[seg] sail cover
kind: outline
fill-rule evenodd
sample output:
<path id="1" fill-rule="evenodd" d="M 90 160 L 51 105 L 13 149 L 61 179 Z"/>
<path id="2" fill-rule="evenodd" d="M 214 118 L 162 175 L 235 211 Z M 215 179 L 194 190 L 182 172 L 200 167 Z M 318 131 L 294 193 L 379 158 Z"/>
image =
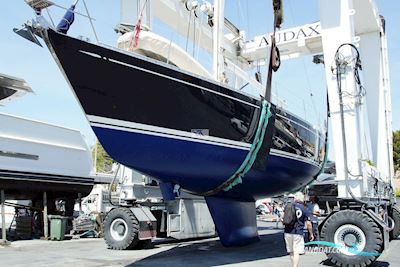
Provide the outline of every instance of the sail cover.
<path id="1" fill-rule="evenodd" d="M 64 16 L 61 20 L 57 27 L 57 31 L 65 34 L 67 33 L 71 25 L 73 24 L 75 17 L 74 15 L 75 5 L 72 5 L 67 11 Z"/>
<path id="2" fill-rule="evenodd" d="M 130 44 L 135 37 L 135 32 L 129 32 L 121 36 L 118 40 L 118 47 L 122 49 L 130 51 L 156 59 L 173 64 L 181 69 L 201 76 L 207 78 L 212 79 L 212 75 L 195 59 L 180 47 L 169 40 L 152 32 L 146 31 L 141 31 L 140 34 L 137 47 L 133 48 Z"/>

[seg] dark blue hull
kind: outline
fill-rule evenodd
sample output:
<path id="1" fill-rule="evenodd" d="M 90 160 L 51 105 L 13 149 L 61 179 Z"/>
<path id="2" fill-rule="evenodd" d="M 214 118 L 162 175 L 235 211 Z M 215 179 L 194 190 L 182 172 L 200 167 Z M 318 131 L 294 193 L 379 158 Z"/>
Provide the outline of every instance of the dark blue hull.
<path id="1" fill-rule="evenodd" d="M 246 148 L 207 143 L 203 140 L 180 138 L 175 135 L 164 134 L 160 136 L 153 132 L 137 131 L 130 129 L 110 129 L 105 126 L 94 126 L 93 128 L 100 141 L 113 159 L 127 166 L 157 178 L 162 181 L 180 184 L 182 188 L 197 192 L 204 192 L 215 188 L 231 176 L 240 166 L 248 152 Z M 297 159 L 292 156 L 273 150 L 268 160 L 265 171 L 261 171 L 253 169 L 244 177 L 243 182 L 227 192 L 220 193 L 219 196 L 250 201 L 259 198 L 278 195 L 298 189 L 307 184 L 318 171 L 318 166 L 304 160 Z"/>
<path id="2" fill-rule="evenodd" d="M 157 132 L 92 123 L 92 127 L 100 141 L 112 158 L 125 165 L 157 178 L 164 183 L 179 184 L 182 188 L 196 192 L 204 192 L 215 188 L 229 178 L 240 165 L 246 156 L 248 149 L 219 143 L 212 143 L 208 141 Z M 223 191 L 215 195 L 205 198 L 221 241 L 224 246 L 243 246 L 259 240 L 257 226 L 254 199 L 283 194 L 300 188 L 310 181 L 319 170 L 318 166 L 278 151 L 271 151 L 264 171 L 258 171 L 253 168 L 243 179 L 242 183 L 235 186 L 227 192 Z M 164 198 L 171 194 L 163 192 Z"/>

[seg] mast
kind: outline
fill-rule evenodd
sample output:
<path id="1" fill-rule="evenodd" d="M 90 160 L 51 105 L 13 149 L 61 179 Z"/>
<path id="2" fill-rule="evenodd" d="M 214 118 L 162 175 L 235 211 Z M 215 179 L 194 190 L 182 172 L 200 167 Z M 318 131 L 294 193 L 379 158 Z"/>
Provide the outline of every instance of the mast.
<path id="1" fill-rule="evenodd" d="M 224 66 L 223 51 L 222 47 L 224 34 L 224 22 L 225 18 L 224 14 L 225 0 L 214 0 L 214 16 L 213 39 L 213 72 L 214 78 L 218 81 L 223 81 Z"/>

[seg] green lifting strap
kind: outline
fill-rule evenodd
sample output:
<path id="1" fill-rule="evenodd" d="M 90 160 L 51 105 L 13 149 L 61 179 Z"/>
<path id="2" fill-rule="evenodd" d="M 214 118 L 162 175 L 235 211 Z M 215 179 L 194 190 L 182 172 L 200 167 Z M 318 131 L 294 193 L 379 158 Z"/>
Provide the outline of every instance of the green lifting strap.
<path id="1" fill-rule="evenodd" d="M 249 172 L 253 165 L 257 157 L 257 155 L 262 145 L 268 124 L 268 122 L 271 116 L 271 105 L 265 100 L 263 100 L 262 105 L 262 109 L 258 127 L 251 147 L 245 159 L 241 165 L 238 169 L 228 180 L 228 181 L 232 179 L 234 180 L 228 184 L 223 190 L 228 191 L 237 185 L 242 183 L 242 178 Z"/>
<path id="2" fill-rule="evenodd" d="M 324 142 L 326 142 L 325 147 L 325 153 L 323 161 L 321 167 L 319 171 L 314 177 L 315 180 L 320 174 L 322 174 L 325 168 L 325 166 L 328 160 L 328 153 L 329 145 L 327 140 Z M 312 180 L 311 182 L 313 182 Z"/>
<path id="3" fill-rule="evenodd" d="M 227 180 L 217 187 L 211 190 L 204 192 L 200 193 L 187 190 L 186 191 L 193 194 L 197 195 L 206 196 L 211 196 L 216 194 L 222 191 L 228 191 L 238 184 L 242 183 L 242 178 L 249 172 L 253 165 L 257 157 L 258 152 L 262 146 L 267 128 L 269 120 L 272 115 L 271 108 L 271 104 L 264 99 L 263 98 L 261 106 L 261 112 L 258 127 L 250 150 L 241 165 L 236 172 L 227 179 Z"/>

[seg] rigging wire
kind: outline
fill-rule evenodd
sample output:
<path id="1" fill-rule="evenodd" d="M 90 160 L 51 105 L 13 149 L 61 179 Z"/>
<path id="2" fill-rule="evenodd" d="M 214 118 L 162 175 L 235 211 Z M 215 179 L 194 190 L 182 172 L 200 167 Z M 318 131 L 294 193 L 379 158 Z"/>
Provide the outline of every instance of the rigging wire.
<path id="1" fill-rule="evenodd" d="M 307 87 L 309 92 L 311 103 L 317 119 L 319 125 L 321 124 L 320 117 L 320 112 L 317 110 L 314 98 L 314 96 L 313 92 L 311 88 L 311 83 L 309 74 L 304 60 L 304 57 L 301 57 L 301 59 L 308 87 Z M 291 14 L 291 20 L 293 25 L 296 25 L 295 22 L 293 9 L 291 0 L 288 3 L 290 12 Z"/>
<path id="2" fill-rule="evenodd" d="M 247 28 L 247 32 L 249 35 L 250 31 L 250 27 L 249 12 L 249 1 L 246 1 L 246 14 L 247 22 L 247 26 L 246 30 Z"/>
<path id="3" fill-rule="evenodd" d="M 98 35 L 97 35 L 92 19 L 90 15 L 89 10 L 86 4 L 86 2 L 87 1 L 83 0 L 83 2 L 87 15 L 88 19 L 89 17 L 90 24 L 92 28 L 95 38 L 97 42 L 98 44 L 99 42 Z"/>
<path id="4" fill-rule="evenodd" d="M 306 107 L 304 99 L 303 98 L 302 103 L 303 103 L 304 115 L 305 120 L 307 120 L 307 116 Z"/>
<path id="5" fill-rule="evenodd" d="M 331 116 L 330 109 L 330 107 L 328 99 L 329 97 L 327 92 L 326 96 L 327 104 L 326 111 L 325 129 L 324 148 L 323 147 L 324 155 L 321 162 L 320 161 L 321 165 L 319 170 L 318 173 L 313 176 L 313 180 L 312 180 L 303 186 L 297 189 L 292 191 L 292 192 L 296 192 L 300 191 L 304 192 L 304 190 L 318 178 L 324 171 L 327 161 L 328 163 L 329 144 L 328 139 L 329 141 L 329 120 Z M 322 148 L 320 148 L 318 153 L 322 152 Z M 322 158 L 318 157 L 319 161 L 320 159 Z"/>
<path id="6" fill-rule="evenodd" d="M 194 8 L 193 14 L 194 12 L 195 17 L 194 15 L 193 24 L 193 44 L 192 53 L 193 59 L 195 54 L 196 40 L 196 17 L 197 19 L 196 13 Z"/>
<path id="7" fill-rule="evenodd" d="M 243 28 L 243 27 L 245 20 L 243 12 L 242 3 L 241 5 L 241 0 L 237 0 L 238 6 L 239 24 L 241 27 L 239 28 Z M 248 18 L 247 16 L 247 20 L 248 22 Z"/>
<path id="8" fill-rule="evenodd" d="M 302 98 L 304 96 L 302 96 L 297 92 L 299 91 L 297 91 L 291 87 L 286 85 L 279 81 L 275 81 L 275 83 L 276 83 L 279 88 L 280 86 L 280 88 L 290 92 L 291 93 L 284 97 L 296 97 L 296 100 L 298 100 Z"/>
<path id="9" fill-rule="evenodd" d="M 314 97 L 313 92 L 311 88 L 311 83 L 308 71 L 303 57 L 302 60 L 303 68 L 305 73 L 306 79 L 308 85 L 307 89 L 308 88 L 310 96 L 312 106 L 315 113 L 317 117 L 318 122 L 319 126 L 321 124 L 320 117 L 320 112 L 317 110 Z"/>
<path id="10" fill-rule="evenodd" d="M 191 25 L 192 16 L 192 12 L 186 5 L 186 7 L 189 11 L 190 12 L 189 15 L 189 19 L 188 26 L 187 30 L 186 43 L 185 51 L 188 52 L 188 47 L 190 31 Z"/>
<path id="11" fill-rule="evenodd" d="M 198 41 L 196 55 L 196 57 L 194 57 L 198 60 L 199 58 L 199 56 L 201 43 L 202 32 L 203 34 L 202 28 L 204 21 L 205 15 L 203 14 L 201 14 L 199 30 L 198 39 L 197 37 Z"/>
<path id="12" fill-rule="evenodd" d="M 181 43 L 181 40 L 178 34 L 176 33 L 180 31 L 180 26 L 181 24 L 179 20 L 177 18 L 176 23 L 176 32 L 175 30 L 171 30 L 171 34 L 169 46 L 167 61 L 167 64 L 169 64 L 170 60 L 171 53 L 173 40 L 176 42 L 174 43 Z"/>
<path id="13" fill-rule="evenodd" d="M 172 45 L 172 40 L 174 39 L 174 35 L 173 30 L 171 36 L 168 50 L 167 61 L 166 63 L 169 64 L 170 62 L 170 57 Z"/>
<path id="14" fill-rule="evenodd" d="M 45 8 L 46 12 L 47 12 L 48 16 L 49 17 L 53 27 L 56 27 L 51 15 L 48 8 Z"/>

